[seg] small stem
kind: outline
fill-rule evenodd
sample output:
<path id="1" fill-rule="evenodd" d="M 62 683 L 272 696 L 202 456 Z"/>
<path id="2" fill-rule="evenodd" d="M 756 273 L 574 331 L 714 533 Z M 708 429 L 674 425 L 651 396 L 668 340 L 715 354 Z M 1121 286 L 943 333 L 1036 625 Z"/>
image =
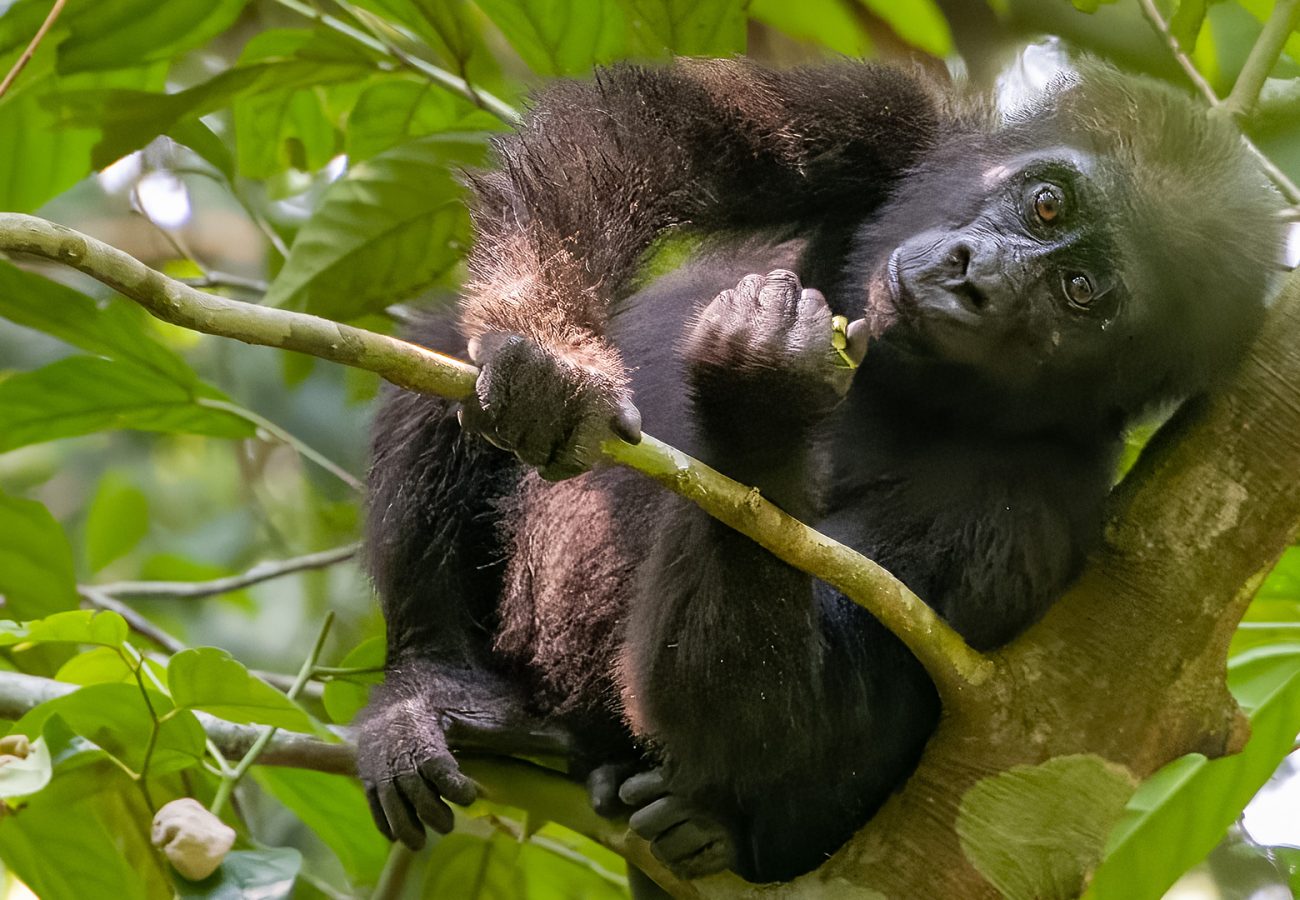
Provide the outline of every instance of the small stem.
<path id="1" fill-rule="evenodd" d="M 1139 4 L 1147 20 L 1168 45 L 1176 61 L 1213 110 L 1232 114 L 1232 109 L 1221 99 L 1184 51 L 1156 7 L 1153 0 L 1139 0 Z M 1290 204 L 1300 204 L 1300 188 L 1243 133 L 1241 140 L 1269 178 Z M 1298 0 L 1280 0 L 1273 14 L 1284 3 L 1297 6 Z M 1232 93 L 1237 94 L 1243 80 L 1240 75 Z M 1263 80 L 1254 90 L 1253 106 Z M 1250 54 L 1253 59 L 1259 49 L 1258 42 Z M 1242 97 L 1248 88 L 1241 88 Z M 1273 25 L 1273 18 L 1270 18 L 1269 26 Z M 1266 78 L 1268 69 L 1263 72 Z"/>
<path id="2" fill-rule="evenodd" d="M 464 79 L 423 59 L 405 54 L 398 54 L 383 41 L 357 29 L 337 18 L 321 12 L 298 0 L 274 0 L 279 4 L 344 35 L 370 49 L 411 67 L 430 80 L 487 110 L 508 124 L 517 124 L 521 118 L 517 111 L 502 100 L 488 93 L 474 88 Z"/>
<path id="3" fill-rule="evenodd" d="M 316 678 L 321 677 L 334 678 L 368 674 L 379 674 L 385 672 L 385 667 L 381 666 L 357 667 L 341 667 L 319 666 L 313 669 L 312 676 Z"/>
<path id="4" fill-rule="evenodd" d="M 1238 623 L 1238 630 L 1263 631 L 1283 631 L 1300 630 L 1300 622 L 1268 622 L 1251 621 Z"/>
<path id="5" fill-rule="evenodd" d="M 96 608 L 112 611 L 123 617 L 132 631 L 146 638 L 168 653 L 177 653 L 186 648 L 186 644 L 158 627 L 136 611 L 95 586 L 79 585 L 77 589 L 79 594 L 87 603 Z"/>
<path id="6" fill-rule="evenodd" d="M 370 900 L 395 900 L 401 896 L 414 856 L 413 852 L 400 842 L 393 842 L 378 882 Z"/>
<path id="7" fill-rule="evenodd" d="M 26 48 L 0 83 L 0 97 L 4 96 L 31 59 L 34 53 L 63 10 L 66 0 L 56 0 L 47 16 Z"/>
<path id="8" fill-rule="evenodd" d="M 1252 48 L 1229 95 L 1224 101 L 1224 109 L 1239 121 L 1250 115 L 1258 101 L 1260 93 L 1269 74 L 1276 64 L 1300 16 L 1300 0 L 1276 0 L 1269 18 Z"/>
<path id="9" fill-rule="evenodd" d="M 215 815 L 220 815 L 221 811 L 237 784 L 252 766 L 271 740 L 277 730 L 273 725 L 263 729 L 248 751 L 230 773 L 222 779 L 210 806 L 210 811 Z M 317 637 L 294 682 L 286 695 L 291 699 L 295 699 L 309 680 L 311 673 L 319 658 L 325 641 L 334 619 L 334 612 L 327 612 Z"/>
<path id="10" fill-rule="evenodd" d="M 200 406 L 229 413 L 247 421 L 294 449 L 305 458 L 310 460 L 342 481 L 355 491 L 360 492 L 364 491 L 364 485 L 354 476 L 303 441 L 271 421 L 244 407 L 224 401 L 201 397 L 194 402 Z"/>
<path id="11" fill-rule="evenodd" d="M 229 593 L 295 573 L 332 566 L 352 559 L 360 550 L 359 544 L 354 543 L 328 550 L 283 560 L 258 563 L 242 574 L 200 582 L 128 581 L 96 585 L 87 589 L 100 595 L 135 598 L 174 598 L 197 599 Z"/>

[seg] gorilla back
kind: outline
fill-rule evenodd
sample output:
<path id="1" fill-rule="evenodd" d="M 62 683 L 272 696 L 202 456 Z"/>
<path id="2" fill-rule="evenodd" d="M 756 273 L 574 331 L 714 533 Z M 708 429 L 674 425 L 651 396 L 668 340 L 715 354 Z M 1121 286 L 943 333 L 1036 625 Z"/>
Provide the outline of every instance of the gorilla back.
<path id="1" fill-rule="evenodd" d="M 893 68 L 849 62 L 777 73 L 739 61 L 684 61 L 666 69 L 617 68 L 545 91 L 518 132 L 497 141 L 498 168 L 474 178 L 477 241 L 456 337 L 481 367 L 476 398 L 457 411 L 444 402 L 392 393 L 377 419 L 370 503 L 370 562 L 389 624 L 388 678 L 366 713 L 361 770 L 380 829 L 415 846 L 474 793 L 448 751 L 444 730 L 468 719 L 507 746 L 540 723 L 572 729 L 579 767 L 639 761 L 661 767 L 622 786 L 633 826 L 677 873 L 693 877 L 728 865 L 752 880 L 784 880 L 816 866 L 862 825 L 912 769 L 940 713 L 931 683 L 901 643 L 859 607 L 632 472 L 590 468 L 603 438 L 639 439 L 641 424 L 890 569 L 979 649 L 1001 645 L 1036 620 L 1069 583 L 1096 539 L 1124 428 L 1144 412 L 1206 389 L 1241 355 L 1259 323 L 1271 268 L 1279 256 L 1278 201 L 1231 130 L 1170 89 L 1087 61 L 1013 118 Z M 645 249 L 670 226 L 714 235 L 692 263 L 638 292 L 630 287 Z M 864 360 L 854 373 L 831 348 L 832 314 L 850 317 L 849 356 Z"/>

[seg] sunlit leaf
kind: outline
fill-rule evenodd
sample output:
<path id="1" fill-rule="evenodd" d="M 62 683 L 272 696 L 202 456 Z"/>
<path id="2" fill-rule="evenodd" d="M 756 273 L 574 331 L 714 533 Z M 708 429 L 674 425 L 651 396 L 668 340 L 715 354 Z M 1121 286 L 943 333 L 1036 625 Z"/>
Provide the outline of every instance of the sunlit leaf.
<path id="1" fill-rule="evenodd" d="M 622 54 L 627 45 L 627 23 L 622 9 L 615 0 L 478 0 L 478 5 L 493 21 L 532 69 L 539 74 L 556 75 L 579 75 L 589 73 L 593 65 L 614 60 Z"/>
<path id="2" fill-rule="evenodd" d="M 656 49 L 663 48 L 679 55 L 722 56 L 743 52 L 746 38 L 745 4 L 739 0 L 620 0 L 638 45 Z M 805 9 L 800 15 L 809 15 Z"/>
<path id="3" fill-rule="evenodd" d="M 20 643 L 65 642 L 97 645 L 112 648 L 120 648 L 127 639 L 129 629 L 124 619 L 113 611 L 69 610 L 50 615 L 42 619 L 20 623 L 0 619 L 0 646 L 8 646 Z"/>
<path id="4" fill-rule="evenodd" d="M 798 39 L 814 42 L 836 52 L 851 56 L 865 56 L 872 50 L 872 43 L 862 23 L 861 15 L 854 10 L 854 0 L 806 0 L 797 5 L 781 0 L 753 0 L 746 9 L 751 17 Z"/>
<path id="5" fill-rule="evenodd" d="M 328 318 L 345 319 L 406 299 L 454 265 L 469 244 L 469 221 L 452 168 L 481 162 L 484 144 L 473 137 L 436 135 L 400 145 L 357 166 L 330 187 L 318 211 L 297 235 L 288 259 L 267 296 L 266 303 L 302 309 Z"/>
<path id="6" fill-rule="evenodd" d="M 903 41 L 937 57 L 945 57 L 953 52 L 952 38 L 946 19 L 932 0 L 863 0 L 866 6 L 887 23 Z"/>
<path id="7" fill-rule="evenodd" d="M 132 363 L 112 361 L 93 357 L 73 357 L 57 361 L 38 370 L 14 375 L 0 382 L 0 453 L 31 444 L 102 431 L 125 429 L 156 432 L 202 434 L 216 437 L 243 438 L 254 434 L 251 424 L 229 413 L 198 405 L 195 393 L 172 382 L 159 379 L 156 373 Z"/>
<path id="8" fill-rule="evenodd" d="M 110 69 L 158 60 L 169 61 L 185 50 L 200 46 L 230 27 L 248 0 L 204 0 L 200 2 L 158 2 L 154 0 L 113 0 L 109 2 L 70 5 L 81 8 L 68 20 L 70 35 L 58 47 L 58 65 L 61 72 Z"/>
<path id="9" fill-rule="evenodd" d="M 376 884 L 391 846 L 374 826 L 365 796 L 358 782 L 353 778 L 307 770 L 278 767 L 261 767 L 254 772 L 257 782 L 303 821 L 335 854 L 353 881 L 362 884 Z"/>
<path id="10" fill-rule="evenodd" d="M 310 717 L 284 694 L 252 675 L 226 651 L 214 648 L 195 648 L 185 650 L 171 658 L 167 671 L 168 686 L 177 707 L 198 709 L 236 723 L 272 725 L 296 731 L 311 731 L 314 727 Z"/>
<path id="11" fill-rule="evenodd" d="M 114 649 L 105 646 L 92 649 L 74 656 L 61 667 L 55 676 L 56 680 L 72 684 L 84 685 L 106 683 L 131 682 L 134 678 L 134 674 L 121 655 Z"/>
<path id="12" fill-rule="evenodd" d="M 138 684 L 97 684 L 80 688 L 71 693 L 42 703 L 24 715 L 13 727 L 14 732 L 32 736 L 39 734 L 48 717 L 58 714 L 72 731 L 116 757 L 133 770 L 139 772 L 143 766 L 156 715 L 160 722 L 150 761 L 150 773 L 157 774 L 188 768 L 199 763 L 204 755 L 205 735 L 196 717 L 186 709 L 173 712 L 172 703 L 161 693 L 148 690 L 148 706 Z"/>
<path id="13" fill-rule="evenodd" d="M 499 120 L 468 102 L 430 84 L 403 79 L 383 80 L 370 86 L 360 95 L 348 118 L 346 148 L 349 159 L 354 163 L 368 159 L 383 151 L 413 138 L 444 131 L 489 129 L 500 126 Z"/>
<path id="14" fill-rule="evenodd" d="M 331 719 L 340 723 L 349 723 L 367 702 L 371 686 L 382 681 L 382 672 L 371 674 L 336 677 L 327 682 L 324 689 L 323 703 Z M 343 657 L 338 667 L 353 668 L 378 668 L 383 666 L 385 659 L 385 640 L 379 636 L 364 641 Z"/>
<path id="15" fill-rule="evenodd" d="M 35 501 L 11 497 L 0 491 L 0 595 L 5 599 L 5 614 L 20 619 L 36 619 L 54 612 L 74 609 L 78 603 L 71 550 L 62 529 L 43 505 Z"/>

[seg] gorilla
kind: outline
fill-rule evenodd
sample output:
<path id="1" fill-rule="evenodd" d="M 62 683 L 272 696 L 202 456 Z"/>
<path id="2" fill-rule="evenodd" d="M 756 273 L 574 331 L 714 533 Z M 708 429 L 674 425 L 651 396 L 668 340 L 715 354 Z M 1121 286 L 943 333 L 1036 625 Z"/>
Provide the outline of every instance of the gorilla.
<path id="1" fill-rule="evenodd" d="M 449 750 L 458 732 L 512 750 L 546 729 L 559 730 L 600 811 L 625 814 L 672 870 L 688 878 L 727 868 L 754 882 L 792 879 L 830 856 L 907 779 L 941 713 L 934 686 L 902 643 L 859 606 L 629 469 L 596 466 L 601 441 L 652 433 L 759 491 L 778 506 L 888 568 L 979 650 L 997 648 L 1034 622 L 1069 584 L 1096 542 L 1126 429 L 1137 419 L 1212 387 L 1252 340 L 1281 251 L 1280 202 L 1232 129 L 1172 88 L 1086 59 L 1014 113 L 907 69 L 853 61 L 775 72 L 743 60 L 683 60 L 659 69 L 623 65 L 545 88 L 515 132 L 496 139 L 494 167 L 470 176 L 477 238 L 456 322 L 435 319 L 413 338 L 443 352 L 468 353 L 481 369 L 474 398 L 461 404 L 393 390 L 375 420 L 368 512 L 368 565 L 384 606 L 389 644 L 386 678 L 361 719 L 359 768 L 380 830 L 415 848 L 476 793 Z M 656 279 L 648 268 L 686 247 L 688 259 Z M 836 315 L 852 321 L 842 353 L 832 349 Z"/>

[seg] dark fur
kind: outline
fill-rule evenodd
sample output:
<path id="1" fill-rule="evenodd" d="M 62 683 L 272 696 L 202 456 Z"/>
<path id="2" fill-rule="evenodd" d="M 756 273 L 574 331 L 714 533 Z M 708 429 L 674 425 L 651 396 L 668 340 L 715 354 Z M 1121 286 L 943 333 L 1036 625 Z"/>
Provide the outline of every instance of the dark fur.
<path id="1" fill-rule="evenodd" d="M 475 178 L 477 242 L 457 340 L 522 335 L 527 344 L 476 344 L 485 368 L 475 422 L 552 477 L 581 471 L 615 414 L 634 398 L 647 431 L 700 456 L 893 571 L 980 649 L 1006 642 L 1037 618 L 1072 579 L 1095 540 L 1124 425 L 1151 407 L 1206 388 L 1240 354 L 1260 320 L 1267 268 L 1277 255 L 1276 202 L 1228 129 L 1165 88 L 1086 63 L 1080 82 L 1057 84 L 1032 111 L 1007 123 L 901 70 L 853 63 L 776 74 L 740 61 L 695 61 L 656 71 L 625 67 L 548 88 L 516 134 L 497 142 L 499 168 Z M 642 746 L 668 765 L 669 788 L 727 826 L 733 865 L 751 880 L 785 879 L 815 866 L 859 827 L 911 770 L 939 714 L 933 687 L 901 643 L 858 607 L 633 472 L 601 469 L 553 486 L 477 436 L 461 433 L 444 402 L 394 392 L 377 420 L 369 521 L 371 565 L 389 623 L 389 685 L 371 702 L 361 767 L 383 828 L 414 844 L 424 822 L 445 825 L 440 798 L 463 799 L 440 729 L 447 709 L 483 704 L 504 734 L 539 720 L 571 725 L 587 763 L 633 758 Z M 816 379 L 782 357 L 751 359 L 739 344 L 684 341 L 701 306 L 747 274 L 789 267 L 850 318 L 865 315 L 878 337 L 844 402 L 823 421 L 789 398 L 813 397 Z M 1000 163 L 1066 146 L 1092 166 L 1076 235 L 1060 245 L 1033 235 L 987 184 Z M 666 227 L 687 226 L 734 236 L 672 275 L 624 299 L 642 253 Z M 1098 313 L 1067 314 L 1052 293 L 1055 267 L 1065 258 L 1095 261 L 1098 278 L 1118 280 Z M 968 349 L 928 345 L 934 308 L 961 301 L 982 317 Z M 886 302 L 883 261 L 896 246 L 917 308 Z"/>

